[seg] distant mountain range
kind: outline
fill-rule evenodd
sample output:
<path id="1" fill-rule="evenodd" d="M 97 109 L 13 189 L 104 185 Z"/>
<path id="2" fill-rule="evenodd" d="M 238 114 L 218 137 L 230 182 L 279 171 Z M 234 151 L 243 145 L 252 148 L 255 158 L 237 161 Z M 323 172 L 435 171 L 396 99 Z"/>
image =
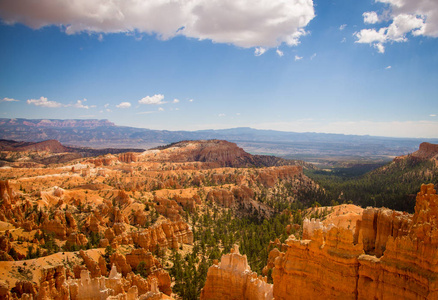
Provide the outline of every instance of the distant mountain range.
<path id="1" fill-rule="evenodd" d="M 301 133 L 270 130 L 259 130 L 246 127 L 216 130 L 182 131 L 153 130 L 141 128 L 118 126 L 107 120 L 88 119 L 80 120 L 37 119 L 9 119 L 1 118 L 0 123 L 0 139 L 33 142 L 55 139 L 65 145 L 79 147 L 106 148 L 149 148 L 185 140 L 198 140 L 219 139 L 234 142 L 247 151 L 254 154 L 270 154 L 294 158 L 330 156 L 347 156 L 372 157 L 397 156 L 411 153 L 416 150 L 421 142 L 438 143 L 438 139 L 393 138 L 385 137 L 316 133 Z"/>

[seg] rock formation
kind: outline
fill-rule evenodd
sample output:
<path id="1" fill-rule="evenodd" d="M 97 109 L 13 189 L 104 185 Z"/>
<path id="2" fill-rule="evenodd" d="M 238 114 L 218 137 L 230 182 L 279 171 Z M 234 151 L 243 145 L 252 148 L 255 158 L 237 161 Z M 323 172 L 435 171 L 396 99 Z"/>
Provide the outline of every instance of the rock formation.
<path id="1" fill-rule="evenodd" d="M 417 202 L 414 216 L 385 209 L 376 209 L 370 208 L 364 211 L 363 220 L 358 222 L 355 234 L 348 229 L 334 227 L 324 233 L 322 229 L 316 229 L 311 236 L 311 240 L 297 240 L 292 235 L 283 246 L 286 250 L 280 254 L 275 250 L 275 266 L 273 270 L 274 287 L 273 292 L 275 299 L 311 299 L 321 297 L 329 299 L 438 299 L 438 196 L 432 185 L 423 185 L 417 196 Z"/>
<path id="2" fill-rule="evenodd" d="M 222 255 L 221 262 L 210 267 L 207 274 L 207 279 L 204 288 L 202 289 L 200 298 L 201 300 L 212 299 L 245 299 L 258 300 L 273 299 L 272 288 L 272 284 L 268 284 L 265 277 L 257 276 L 256 272 L 252 272 L 247 262 L 246 255 L 240 255 L 237 247 L 235 247 L 230 254 Z"/>

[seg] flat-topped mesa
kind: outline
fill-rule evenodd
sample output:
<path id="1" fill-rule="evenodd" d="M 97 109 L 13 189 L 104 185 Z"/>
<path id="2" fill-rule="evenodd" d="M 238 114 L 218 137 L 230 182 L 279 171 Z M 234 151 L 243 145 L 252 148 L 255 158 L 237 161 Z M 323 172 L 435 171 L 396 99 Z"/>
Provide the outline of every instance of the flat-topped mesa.
<path id="1" fill-rule="evenodd" d="M 423 159 L 431 159 L 435 157 L 438 157 L 438 144 L 432 144 L 430 143 L 424 142 L 420 144 L 419 149 L 411 154 L 411 156 L 416 158 Z"/>
<path id="2" fill-rule="evenodd" d="M 240 255 L 237 245 L 230 253 L 222 256 L 220 263 L 212 265 L 208 270 L 206 282 L 204 287 L 201 291 L 200 300 L 213 299 L 241 299 L 262 300 L 273 299 L 272 288 L 272 284 L 267 283 L 266 277 L 257 276 L 256 272 L 252 272 L 248 264 L 246 255 Z"/>
<path id="3" fill-rule="evenodd" d="M 200 162 L 209 163 L 210 166 L 215 167 L 252 167 L 250 166 L 262 167 L 288 165 L 296 165 L 295 161 L 280 158 L 272 156 L 256 155 L 252 155 L 246 152 L 234 143 L 223 140 L 203 140 L 183 141 L 160 147 L 146 151 L 137 157 L 141 161 L 180 162 Z"/>

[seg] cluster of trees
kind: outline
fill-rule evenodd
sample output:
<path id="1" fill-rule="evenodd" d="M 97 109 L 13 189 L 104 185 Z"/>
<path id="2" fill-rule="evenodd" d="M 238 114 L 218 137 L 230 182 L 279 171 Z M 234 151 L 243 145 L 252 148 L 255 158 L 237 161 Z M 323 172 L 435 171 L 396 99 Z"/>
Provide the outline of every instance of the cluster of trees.
<path id="1" fill-rule="evenodd" d="M 184 256 L 176 251 L 173 252 L 170 258 L 173 264 L 169 271 L 175 282 L 173 291 L 184 299 L 198 299 L 201 290 L 205 283 L 208 267 L 212 265 L 213 259 L 220 259 L 223 254 L 228 254 L 234 244 L 240 245 L 240 254 L 246 254 L 250 268 L 260 274 L 267 263 L 269 242 L 279 238 L 282 243 L 288 236 L 286 226 L 292 223 L 302 224 L 301 212 L 297 210 L 292 212 L 287 210 L 268 219 L 259 216 L 257 209 L 252 216 L 235 217 L 231 210 L 219 211 L 214 205 L 212 209 L 206 208 L 202 215 L 192 214 L 189 218 L 193 227 L 195 242 L 192 251 Z"/>
<path id="2" fill-rule="evenodd" d="M 357 176 L 351 176 L 352 172 L 343 172 L 339 170 L 332 171 L 314 170 L 306 171 L 306 175 L 311 178 L 320 185 L 320 188 L 301 191 L 301 198 L 319 202 L 323 205 L 331 205 L 341 203 L 353 203 L 364 207 L 368 206 L 381 207 L 410 212 L 414 211 L 416 195 L 423 183 L 438 183 L 438 169 L 434 162 L 428 160 L 422 161 L 411 159 L 404 159 L 389 164 L 373 171 Z"/>

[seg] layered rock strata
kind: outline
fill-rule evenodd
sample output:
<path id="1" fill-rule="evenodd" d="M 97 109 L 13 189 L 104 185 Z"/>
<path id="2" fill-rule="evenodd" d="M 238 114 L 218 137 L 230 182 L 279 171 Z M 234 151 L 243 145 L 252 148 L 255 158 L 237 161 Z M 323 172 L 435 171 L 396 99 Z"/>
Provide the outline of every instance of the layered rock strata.
<path id="1" fill-rule="evenodd" d="M 235 247 L 230 254 L 222 255 L 221 262 L 210 267 L 208 271 L 206 283 L 203 289 L 202 288 L 200 299 L 240 299 L 249 299 L 260 300 L 273 299 L 272 288 L 272 284 L 268 284 L 265 277 L 257 276 L 256 272 L 252 272 L 248 264 L 246 255 L 240 255 L 237 247 Z"/>
<path id="2" fill-rule="evenodd" d="M 325 233 L 320 229 L 315 230 L 310 240 L 296 240 L 292 235 L 282 247 L 286 250 L 280 253 L 276 250 L 275 266 L 273 270 L 273 294 L 276 299 L 312 299 L 322 297 L 326 299 L 438 299 L 438 196 L 432 185 L 423 185 L 417 196 L 417 202 L 414 216 L 385 209 L 368 209 L 364 211 L 363 220 L 358 222 L 355 234 L 348 229 L 333 227 Z"/>

